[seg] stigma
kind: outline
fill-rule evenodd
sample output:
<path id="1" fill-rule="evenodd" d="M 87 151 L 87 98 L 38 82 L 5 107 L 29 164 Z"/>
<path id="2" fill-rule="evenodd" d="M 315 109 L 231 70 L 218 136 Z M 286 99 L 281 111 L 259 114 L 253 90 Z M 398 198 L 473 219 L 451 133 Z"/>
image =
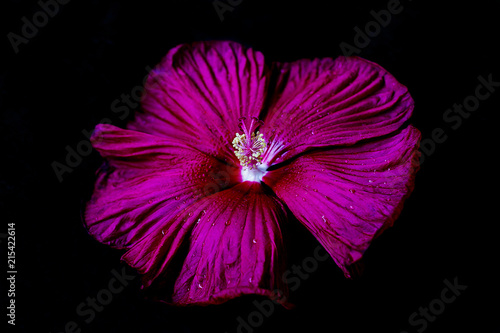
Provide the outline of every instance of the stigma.
<path id="1" fill-rule="evenodd" d="M 235 138 L 233 139 L 232 144 L 234 148 L 234 153 L 239 160 L 244 172 L 247 173 L 252 170 L 262 172 L 262 159 L 267 147 L 266 142 L 263 137 L 263 134 L 258 131 L 254 132 L 256 128 L 264 123 L 256 117 L 252 117 L 248 127 L 245 123 L 246 117 L 239 118 L 239 127 L 243 132 L 243 134 L 237 133 Z"/>

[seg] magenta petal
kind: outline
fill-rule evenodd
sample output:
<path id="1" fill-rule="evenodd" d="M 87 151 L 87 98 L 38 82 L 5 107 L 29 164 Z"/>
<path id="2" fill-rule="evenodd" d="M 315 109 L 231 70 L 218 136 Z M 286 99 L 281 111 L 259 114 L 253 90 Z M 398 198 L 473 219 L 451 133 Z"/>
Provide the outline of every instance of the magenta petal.
<path id="1" fill-rule="evenodd" d="M 222 41 L 212 41 L 180 45 L 171 50 L 161 62 L 150 74 L 146 84 L 142 104 L 143 113 L 136 113 L 136 120 L 129 124 L 129 128 L 168 138 L 175 138 L 195 147 L 201 151 L 213 155 L 224 155 L 229 158 L 234 158 L 231 142 L 238 130 L 238 118 L 243 117 L 258 116 L 263 103 L 267 84 L 267 70 L 262 53 L 247 49 L 238 43 Z"/>
<path id="2" fill-rule="evenodd" d="M 266 158 L 268 165 L 288 159 L 311 148 L 353 144 L 361 140 L 386 135 L 398 129 L 411 115 L 413 108 L 413 101 L 408 92 L 406 87 L 397 82 L 395 78 L 380 66 L 358 57 L 341 57 L 334 59 L 301 60 L 291 63 L 277 64 L 275 71 L 278 75 L 277 84 L 272 96 L 276 96 L 270 106 L 269 113 L 264 120 L 265 124 L 260 130 L 269 140 L 269 146 L 278 148 L 276 153 Z"/>
<path id="3" fill-rule="evenodd" d="M 280 299 L 288 293 L 283 281 L 284 250 L 280 225 L 287 219 L 282 205 L 277 198 L 265 193 L 261 184 L 252 182 L 245 182 L 205 199 L 191 219 L 195 220 L 199 219 L 191 235 L 188 254 L 174 288 L 173 302 L 179 305 L 196 304 L 200 305 L 221 303 L 244 294 L 258 294 Z"/>
<path id="4" fill-rule="evenodd" d="M 220 162 L 196 150 L 181 148 L 174 142 L 151 135 L 131 130 L 123 130 L 111 125 L 98 125 L 92 139 L 93 146 L 109 161 L 99 171 L 92 198 L 87 204 L 84 216 L 84 221 L 89 233 L 101 242 L 119 248 L 127 248 L 149 233 L 154 231 L 164 222 L 192 203 L 225 187 L 230 187 L 240 180 L 239 171 Z M 221 171 L 225 178 L 219 180 Z"/>
<path id="5" fill-rule="evenodd" d="M 163 300 L 179 305 L 197 304 L 202 305 L 222 303 L 232 298 L 245 294 L 254 294 L 265 295 L 280 300 L 288 294 L 282 278 L 284 259 L 284 251 L 280 226 L 286 218 L 282 205 L 277 198 L 264 193 L 261 184 L 246 182 L 208 197 L 194 204 L 167 220 L 155 231 L 140 240 L 121 258 L 143 275 L 143 285 L 149 288 L 159 276 L 171 277 L 178 273 L 171 265 L 183 244 L 188 244 L 188 252 L 174 287 L 173 295 Z M 164 280 L 160 280 L 157 285 L 163 286 Z"/>
<path id="6" fill-rule="evenodd" d="M 315 236 L 330 254 L 346 276 L 350 276 L 350 266 L 359 259 L 375 237 L 386 228 L 391 226 L 401 211 L 404 201 L 413 189 L 415 173 L 418 169 L 420 131 L 411 126 L 393 135 L 377 141 L 307 154 L 298 158 L 288 165 L 270 172 L 264 177 L 264 181 L 272 187 L 279 198 L 283 200 L 294 214 Z"/>

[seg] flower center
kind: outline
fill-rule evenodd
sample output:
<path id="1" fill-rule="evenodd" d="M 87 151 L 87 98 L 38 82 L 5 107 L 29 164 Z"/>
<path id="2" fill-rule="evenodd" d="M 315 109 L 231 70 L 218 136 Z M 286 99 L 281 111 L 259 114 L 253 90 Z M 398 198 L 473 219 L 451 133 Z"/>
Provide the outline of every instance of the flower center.
<path id="1" fill-rule="evenodd" d="M 257 169 L 261 164 L 262 158 L 267 146 L 262 134 L 258 131 L 254 132 L 257 127 L 264 123 L 256 117 L 252 117 L 248 127 L 245 123 L 246 117 L 239 118 L 239 127 L 243 132 L 243 134 L 236 133 L 236 137 L 233 139 L 232 144 L 235 149 L 234 152 L 243 168 L 243 171 L 247 171 Z"/>
<path id="2" fill-rule="evenodd" d="M 242 180 L 243 182 L 247 181 L 254 182 L 261 182 L 264 176 L 267 172 L 267 170 L 266 172 L 268 166 L 265 164 L 261 164 L 256 167 L 257 168 L 251 169 L 243 169 L 241 172 Z"/>

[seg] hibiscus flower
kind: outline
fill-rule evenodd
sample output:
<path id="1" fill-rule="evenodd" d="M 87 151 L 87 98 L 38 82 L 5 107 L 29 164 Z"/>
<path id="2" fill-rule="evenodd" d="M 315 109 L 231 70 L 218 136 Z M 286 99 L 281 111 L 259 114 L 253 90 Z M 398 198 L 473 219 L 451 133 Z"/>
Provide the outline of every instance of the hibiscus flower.
<path id="1" fill-rule="evenodd" d="M 341 57 L 268 64 L 261 53 L 234 42 L 198 42 L 174 47 L 150 74 L 144 89 L 141 109 L 125 130 L 105 123 L 97 125 L 92 137 L 92 144 L 106 161 L 98 171 L 94 192 L 86 207 L 84 222 L 89 233 L 100 242 L 126 251 L 121 258 L 141 274 L 144 287 L 157 286 L 169 291 L 162 296 L 163 301 L 178 305 L 199 304 L 217 304 L 244 294 L 266 295 L 279 301 L 287 298 L 287 289 L 282 277 L 286 253 L 282 230 L 287 227 L 292 215 L 316 237 L 347 277 L 375 237 L 394 223 L 414 185 L 414 179 L 418 166 L 420 132 L 410 125 L 403 126 L 412 114 L 413 102 L 407 89 L 382 67 L 358 57 Z"/>

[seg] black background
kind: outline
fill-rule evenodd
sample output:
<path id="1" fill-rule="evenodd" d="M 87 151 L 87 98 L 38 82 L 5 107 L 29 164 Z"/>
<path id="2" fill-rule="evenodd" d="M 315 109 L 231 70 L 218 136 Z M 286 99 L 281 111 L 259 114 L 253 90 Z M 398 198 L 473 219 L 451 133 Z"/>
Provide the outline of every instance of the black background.
<path id="1" fill-rule="evenodd" d="M 153 67 L 176 44 L 198 40 L 231 39 L 262 51 L 269 61 L 289 61 L 301 58 L 335 57 L 341 54 L 340 42 L 353 43 L 355 25 L 362 29 L 373 19 L 369 11 L 386 9 L 388 1 L 336 2 L 243 1 L 220 20 L 211 1 L 184 1 L 166 2 L 70 1 L 15 54 L 6 36 L 8 32 L 21 33 L 22 17 L 30 19 L 40 8 L 36 1 L 10 1 L 2 2 L 0 21 L 2 25 L 0 91 L 1 135 L 1 207 L 2 233 L 6 233 L 7 223 L 16 222 L 17 306 L 16 328 L 21 332 L 63 332 L 67 322 L 74 321 L 83 332 L 237 332 L 238 316 L 245 319 L 256 309 L 252 302 L 263 298 L 246 296 L 219 306 L 178 308 L 145 300 L 137 277 L 87 324 L 76 312 L 77 306 L 108 286 L 113 269 L 121 271 L 120 253 L 98 243 L 88 236 L 80 220 L 81 205 L 92 189 L 94 173 L 102 160 L 94 151 L 59 182 L 51 166 L 52 161 L 65 162 L 67 145 L 74 148 L 85 138 L 81 130 L 91 131 L 102 118 L 109 118 L 117 127 L 126 124 L 109 108 L 112 102 L 141 83 L 149 67 Z M 417 178 L 416 187 L 396 225 L 374 242 L 365 255 L 365 273 L 358 279 L 347 281 L 331 259 L 322 263 L 292 295 L 296 306 L 293 310 L 278 309 L 258 327 L 252 328 L 256 332 L 417 332 L 407 319 L 411 314 L 440 296 L 446 279 L 468 286 L 424 332 L 499 332 L 498 254 L 495 230 L 499 216 L 490 214 L 498 205 L 497 119 L 500 97 L 500 87 L 455 131 L 443 119 L 444 111 L 474 94 L 479 74 L 500 82 L 498 1 L 440 4 L 406 0 L 401 2 L 403 9 L 358 55 L 380 64 L 408 87 L 416 106 L 412 122 L 422 133 L 423 138 L 431 138 L 434 128 L 443 128 L 448 138 L 427 155 Z M 317 242 L 302 229 L 297 226 L 290 249 L 290 264 L 298 264 L 312 254 Z M 2 254 L 6 247 L 6 238 L 1 238 Z M 2 300 L 8 289 L 2 287 Z M 1 258 L 3 270 L 7 259 Z"/>

